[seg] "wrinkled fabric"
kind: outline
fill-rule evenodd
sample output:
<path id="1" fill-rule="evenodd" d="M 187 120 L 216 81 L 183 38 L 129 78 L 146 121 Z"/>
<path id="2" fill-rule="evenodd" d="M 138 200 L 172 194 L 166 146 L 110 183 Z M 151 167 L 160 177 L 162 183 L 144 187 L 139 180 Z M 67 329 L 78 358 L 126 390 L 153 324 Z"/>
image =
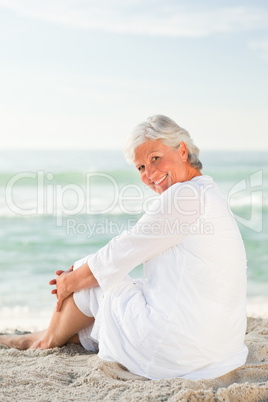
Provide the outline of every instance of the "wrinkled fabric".
<path id="1" fill-rule="evenodd" d="M 85 258 L 101 289 L 94 325 L 84 330 L 81 342 L 87 349 L 91 350 L 85 339 L 94 339 L 98 345 L 100 358 L 121 363 L 134 373 L 152 379 L 164 379 L 178 377 L 191 379 L 214 378 L 227 373 L 245 363 L 248 351 L 244 343 L 246 324 L 246 257 L 243 242 L 235 220 L 226 201 L 210 176 L 198 176 L 187 182 L 174 184 L 153 202 L 148 210 L 131 230 L 122 233 L 97 252 Z M 127 274 L 140 263 L 144 264 L 145 280 L 134 281 Z"/>

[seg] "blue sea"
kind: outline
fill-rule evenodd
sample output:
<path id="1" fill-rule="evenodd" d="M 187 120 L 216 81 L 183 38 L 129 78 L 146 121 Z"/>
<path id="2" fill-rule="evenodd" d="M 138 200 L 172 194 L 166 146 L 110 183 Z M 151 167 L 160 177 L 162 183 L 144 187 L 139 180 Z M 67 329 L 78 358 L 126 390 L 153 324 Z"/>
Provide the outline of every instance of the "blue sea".
<path id="1" fill-rule="evenodd" d="M 157 195 L 143 185 L 135 168 L 125 162 L 122 151 L 96 150 L 53 151 L 35 150 L 0 151 L 0 330 L 4 328 L 40 328 L 48 324 L 49 317 L 55 305 L 55 297 L 50 294 L 51 288 L 48 284 L 49 280 L 55 277 L 54 272 L 59 269 L 68 269 L 74 261 L 96 251 L 107 243 L 111 238 L 132 226 L 139 218 L 146 207 Z M 245 244 L 248 262 L 248 298 L 268 296 L 268 152 L 229 152 L 209 151 L 201 153 L 200 158 L 203 164 L 203 174 L 211 175 L 228 200 L 229 205 L 236 218 Z M 140 265 L 130 274 L 134 277 L 143 276 Z"/>

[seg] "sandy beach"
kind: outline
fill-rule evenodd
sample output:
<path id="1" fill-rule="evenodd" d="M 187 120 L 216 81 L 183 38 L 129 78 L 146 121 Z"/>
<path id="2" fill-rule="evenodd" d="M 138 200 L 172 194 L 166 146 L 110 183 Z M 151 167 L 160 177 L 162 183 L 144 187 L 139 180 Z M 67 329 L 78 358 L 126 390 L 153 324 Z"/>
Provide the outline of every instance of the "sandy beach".
<path id="1" fill-rule="evenodd" d="M 87 352 L 81 347 L 73 345 L 51 350 L 21 351 L 0 346 L 1 373 L 0 378 L 0 401 L 67 401 L 98 401 L 102 400 L 111 401 L 218 401 L 268 401 L 268 318 L 248 317 L 246 343 L 249 349 L 249 354 L 246 364 L 228 374 L 216 379 L 195 381 L 179 379 L 153 381 L 132 374 L 119 364 L 102 361 L 97 355 Z"/>

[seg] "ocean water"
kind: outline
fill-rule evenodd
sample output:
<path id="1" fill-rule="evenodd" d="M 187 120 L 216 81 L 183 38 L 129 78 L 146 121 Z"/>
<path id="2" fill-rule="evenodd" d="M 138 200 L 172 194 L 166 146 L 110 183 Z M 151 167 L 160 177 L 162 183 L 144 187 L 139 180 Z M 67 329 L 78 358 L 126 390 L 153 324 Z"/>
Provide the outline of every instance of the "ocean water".
<path id="1" fill-rule="evenodd" d="M 96 251 L 107 243 L 111 238 L 132 226 L 139 218 L 146 207 L 157 195 L 143 185 L 135 168 L 126 163 L 121 151 L 40 151 L 13 151 L 0 151 L 0 321 L 0 329 L 20 327 L 40 328 L 47 325 L 51 312 L 55 305 L 55 297 L 50 294 L 51 288 L 48 284 L 49 280 L 55 277 L 54 272 L 58 269 L 68 269 L 74 261 Z M 268 163 L 267 152 L 201 152 L 200 157 L 203 163 L 203 174 L 211 175 L 227 198 L 229 205 L 237 220 L 246 248 L 248 263 L 248 297 L 268 297 Z M 132 277 L 142 277 L 142 267 L 140 266 L 131 272 Z"/>

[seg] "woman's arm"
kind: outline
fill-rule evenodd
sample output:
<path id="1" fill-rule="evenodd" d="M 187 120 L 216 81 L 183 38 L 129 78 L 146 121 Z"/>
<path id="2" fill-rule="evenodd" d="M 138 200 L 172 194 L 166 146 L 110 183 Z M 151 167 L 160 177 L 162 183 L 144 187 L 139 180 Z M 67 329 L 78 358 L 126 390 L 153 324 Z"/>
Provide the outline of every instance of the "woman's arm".
<path id="1" fill-rule="evenodd" d="M 202 201 L 199 196 L 200 191 L 198 185 L 194 183 L 178 183 L 169 188 L 149 206 L 147 211 L 131 229 L 125 231 L 113 238 L 110 242 L 95 253 L 89 255 L 87 262 L 93 274 L 104 292 L 109 290 L 118 283 L 134 268 L 142 263 L 152 259 L 172 247 L 181 244 L 186 238 L 197 235 L 193 225 L 196 225 L 201 213 Z"/>
<path id="2" fill-rule="evenodd" d="M 177 183 L 177 186 L 172 186 L 167 190 L 149 207 L 147 211 L 134 227 L 129 230 L 124 232 L 112 239 L 109 243 L 94 254 L 90 255 L 87 262 L 74 272 L 66 274 L 66 286 L 62 287 L 63 291 L 57 292 L 59 299 L 67 297 L 72 292 L 98 285 L 105 291 L 115 285 L 134 268 L 143 262 L 151 259 L 173 246 L 180 244 L 186 237 L 195 235 L 195 232 L 191 230 L 191 225 L 196 223 L 201 214 L 202 203 L 199 196 L 198 187 L 195 183 Z M 60 289 L 61 274 L 57 279 L 57 282 L 52 282 Z M 65 283 L 65 278 L 61 280 Z"/>
<path id="3" fill-rule="evenodd" d="M 63 302 L 69 295 L 82 289 L 95 287 L 99 285 L 96 279 L 90 269 L 87 262 L 73 272 L 73 266 L 67 271 L 56 271 L 57 277 L 49 282 L 50 285 L 56 285 L 56 289 L 53 289 L 51 293 L 56 294 L 58 301 L 57 299 L 56 311 L 60 311 Z"/>

